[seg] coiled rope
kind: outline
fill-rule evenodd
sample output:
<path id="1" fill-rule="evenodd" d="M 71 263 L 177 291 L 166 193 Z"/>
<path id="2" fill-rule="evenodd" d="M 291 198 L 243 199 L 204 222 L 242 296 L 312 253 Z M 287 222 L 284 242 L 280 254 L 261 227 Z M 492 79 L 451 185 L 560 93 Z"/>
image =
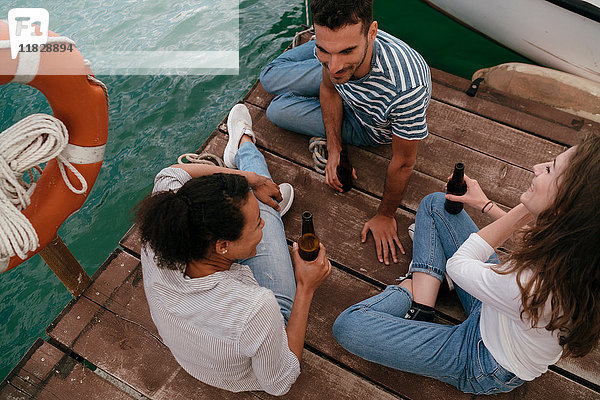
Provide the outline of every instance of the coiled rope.
<path id="1" fill-rule="evenodd" d="M 326 139 L 319 137 L 312 137 L 309 141 L 309 150 L 312 154 L 313 161 L 314 165 L 314 169 L 321 174 L 325 174 L 325 167 L 327 163 L 327 143 Z"/>
<path id="2" fill-rule="evenodd" d="M 84 194 L 88 188 L 86 180 L 61 153 L 67 145 L 69 137 L 65 125 L 58 119 L 52 116 L 44 114 L 33 114 L 23 119 L 4 131 L 0 133 L 0 259 L 9 258 L 18 255 L 21 259 L 25 259 L 28 252 L 37 250 L 39 243 L 38 236 L 30 221 L 19 211 L 26 208 L 31 202 L 30 198 L 35 188 L 32 170 L 36 169 L 40 172 L 38 165 L 56 158 L 63 179 L 68 188 L 75 194 Z M 76 176 L 82 188 L 77 189 L 71 184 L 65 170 L 65 166 Z M 26 171 L 30 174 L 31 182 L 27 182 L 23 179 L 23 175 Z"/>
<path id="3" fill-rule="evenodd" d="M 187 160 L 190 163 L 194 163 L 210 165 L 215 165 L 221 167 L 225 166 L 223 160 L 219 157 L 215 155 L 208 153 L 197 154 L 195 153 L 186 153 L 179 156 L 177 160 L 178 164 L 184 164 L 183 159 Z"/>

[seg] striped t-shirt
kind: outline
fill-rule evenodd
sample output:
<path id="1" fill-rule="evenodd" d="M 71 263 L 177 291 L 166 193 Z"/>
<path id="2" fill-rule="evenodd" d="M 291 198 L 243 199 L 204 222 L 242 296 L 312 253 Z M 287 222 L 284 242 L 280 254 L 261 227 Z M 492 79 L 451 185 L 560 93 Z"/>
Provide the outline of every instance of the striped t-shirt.
<path id="1" fill-rule="evenodd" d="M 281 395 L 287 392 L 300 374 L 299 361 L 289 348 L 282 314 L 272 291 L 258 285 L 249 267 L 232 263 L 230 270 L 217 272 L 205 277 L 191 279 L 179 271 L 159 269 L 154 260 L 154 253 L 148 245 L 142 249 L 141 259 L 145 291 L 152 318 L 162 339 L 177 361 L 188 373 L 204 383 L 234 392 L 254 390 L 263 390 L 274 395 Z M 154 191 L 177 190 L 192 177 L 181 168 L 165 168 L 156 176 Z"/>
<path id="2" fill-rule="evenodd" d="M 375 142 L 381 144 L 391 143 L 393 135 L 409 140 L 424 139 L 427 135 L 426 112 L 431 96 L 431 78 L 429 68 L 422 56 L 402 41 L 379 29 L 373 45 L 373 53 L 370 72 L 364 77 L 335 86 L 344 102 L 351 109 L 369 137 Z"/>

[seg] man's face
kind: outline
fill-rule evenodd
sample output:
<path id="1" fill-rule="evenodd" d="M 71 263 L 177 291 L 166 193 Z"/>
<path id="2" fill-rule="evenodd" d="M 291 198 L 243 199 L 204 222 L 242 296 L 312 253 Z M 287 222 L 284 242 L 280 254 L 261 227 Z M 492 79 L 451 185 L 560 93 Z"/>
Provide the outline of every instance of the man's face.
<path id="1" fill-rule="evenodd" d="M 343 84 L 350 80 L 355 74 L 356 70 L 366 62 L 370 63 L 370 59 L 365 61 L 369 47 L 372 43 L 371 36 L 376 37 L 376 25 L 374 31 L 372 25 L 368 34 L 365 34 L 362 28 L 362 22 L 357 24 L 347 25 L 336 30 L 332 30 L 326 27 L 315 24 L 316 48 L 316 54 L 319 60 L 325 67 L 328 72 L 332 82 L 335 84 Z M 373 30 L 375 33 L 373 36 L 371 32 Z"/>

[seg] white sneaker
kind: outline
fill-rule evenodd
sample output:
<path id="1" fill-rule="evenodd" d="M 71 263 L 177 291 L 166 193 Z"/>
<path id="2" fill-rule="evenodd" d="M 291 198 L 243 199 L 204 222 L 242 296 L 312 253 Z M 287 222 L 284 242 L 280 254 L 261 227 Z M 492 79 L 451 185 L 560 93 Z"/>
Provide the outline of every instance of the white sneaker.
<path id="1" fill-rule="evenodd" d="M 246 106 L 242 104 L 236 104 L 231 110 L 228 117 L 227 123 L 229 139 L 224 152 L 223 159 L 226 167 L 236 169 L 235 159 L 239 146 L 240 140 L 244 134 L 250 136 L 253 142 L 256 142 L 255 136 L 252 130 L 252 122 L 250 114 Z"/>
<path id="2" fill-rule="evenodd" d="M 280 191 L 283 199 L 280 204 L 281 209 L 280 214 L 282 218 L 290 209 L 294 199 L 294 190 L 291 184 L 287 183 L 283 183 L 279 185 Z"/>
<path id="3" fill-rule="evenodd" d="M 408 228 L 408 234 L 410 238 L 410 239 L 414 241 L 415 223 L 412 223 Z M 454 291 L 454 286 L 452 281 L 448 275 L 449 274 L 445 273 L 446 282 L 450 291 Z M 412 265 L 412 259 L 411 262 L 409 266 L 409 272 Z"/>

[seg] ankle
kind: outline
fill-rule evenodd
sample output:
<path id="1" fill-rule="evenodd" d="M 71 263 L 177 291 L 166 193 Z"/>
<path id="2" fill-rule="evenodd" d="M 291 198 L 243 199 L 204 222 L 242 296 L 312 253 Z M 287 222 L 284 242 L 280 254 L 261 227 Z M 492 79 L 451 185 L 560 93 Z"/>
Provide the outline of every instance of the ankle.
<path id="1" fill-rule="evenodd" d="M 435 308 L 413 301 L 410 308 L 404 318 L 407 319 L 428 322 L 432 322 L 435 316 Z"/>
<path id="2" fill-rule="evenodd" d="M 238 148 L 241 147 L 242 144 L 248 142 L 253 142 L 253 141 L 250 135 L 244 134 L 241 138 L 239 143 Z"/>

